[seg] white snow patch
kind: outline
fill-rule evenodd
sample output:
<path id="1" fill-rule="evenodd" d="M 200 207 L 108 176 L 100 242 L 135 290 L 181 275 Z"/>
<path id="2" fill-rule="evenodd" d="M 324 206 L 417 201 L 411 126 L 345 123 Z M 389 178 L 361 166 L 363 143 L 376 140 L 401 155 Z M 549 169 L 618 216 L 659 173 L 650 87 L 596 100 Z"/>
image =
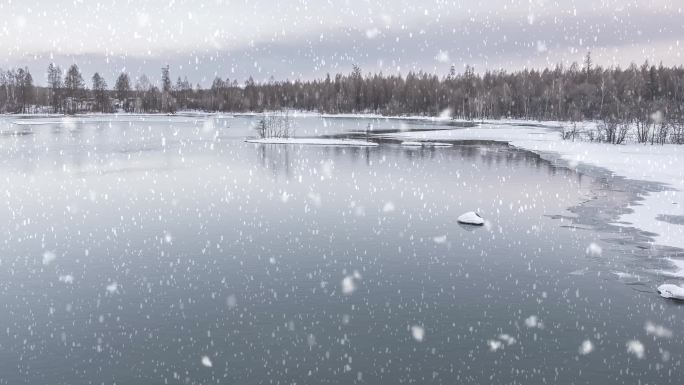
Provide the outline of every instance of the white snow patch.
<path id="1" fill-rule="evenodd" d="M 682 248 L 684 248 L 684 225 L 667 222 L 658 216 L 664 215 L 684 217 L 684 196 L 681 191 L 663 191 L 661 192 L 653 192 L 641 197 L 645 199 L 631 206 L 632 213 L 622 215 L 619 219 L 620 224 L 627 223 L 659 235 L 655 237 L 655 243 Z M 654 162 L 659 161 L 655 157 Z"/>
<path id="2" fill-rule="evenodd" d="M 413 338 L 418 342 L 422 342 L 424 338 L 425 334 L 425 332 L 424 328 L 420 326 L 415 325 L 411 327 L 411 333 Z"/>
<path id="3" fill-rule="evenodd" d="M 454 144 L 441 142 L 419 141 L 403 141 L 400 145 L 407 147 L 452 147 L 453 145 Z"/>
<path id="4" fill-rule="evenodd" d="M 534 152 L 547 159 L 560 159 L 572 165 L 580 164 L 601 167 L 625 178 L 666 184 L 679 191 L 651 193 L 631 208 L 635 211 L 619 219 L 620 222 L 629 222 L 639 229 L 657 234 L 654 240 L 655 244 L 684 248 L 684 225 L 668 223 L 657 219 L 660 215 L 683 215 L 684 167 L 678 167 L 684 157 L 684 146 L 674 145 L 666 145 L 656 146 L 637 144 L 616 145 L 600 143 L 562 141 L 559 130 L 569 123 L 559 122 L 542 122 L 546 127 L 539 127 L 539 122 L 520 120 L 483 120 L 477 127 L 446 130 L 384 134 L 380 136 L 397 140 L 422 141 L 488 140 L 508 143 L 513 146 Z M 582 129 L 596 127 L 596 122 L 584 122 L 577 125 Z"/>
<path id="5" fill-rule="evenodd" d="M 619 271 L 612 271 L 611 273 L 617 276 L 619 280 L 630 279 L 639 279 L 642 278 L 638 275 L 630 273 Z"/>
<path id="6" fill-rule="evenodd" d="M 472 211 L 463 214 L 457 218 L 457 221 L 461 223 L 473 225 L 484 225 L 485 221 L 484 220 L 478 213 Z"/>
<path id="7" fill-rule="evenodd" d="M 639 359 L 643 359 L 645 355 L 645 350 L 644 346 L 640 341 L 636 340 L 631 340 L 627 342 L 627 352 L 633 354 Z"/>
<path id="8" fill-rule="evenodd" d="M 657 289 L 658 293 L 664 298 L 680 300 L 684 300 L 684 288 L 677 285 L 671 284 L 661 284 Z"/>
<path id="9" fill-rule="evenodd" d="M 265 138 L 263 139 L 249 139 L 245 142 L 259 144 L 272 144 L 295 145 L 306 145 L 329 146 L 340 146 L 363 147 L 373 147 L 378 146 L 378 143 L 370 142 L 361 140 L 343 139 L 310 138 Z"/>
<path id="10" fill-rule="evenodd" d="M 671 258 L 666 258 L 666 260 L 672 264 L 676 269 L 675 271 L 659 271 L 659 274 L 660 273 L 667 276 L 680 278 L 684 278 L 684 260 L 680 260 Z"/>

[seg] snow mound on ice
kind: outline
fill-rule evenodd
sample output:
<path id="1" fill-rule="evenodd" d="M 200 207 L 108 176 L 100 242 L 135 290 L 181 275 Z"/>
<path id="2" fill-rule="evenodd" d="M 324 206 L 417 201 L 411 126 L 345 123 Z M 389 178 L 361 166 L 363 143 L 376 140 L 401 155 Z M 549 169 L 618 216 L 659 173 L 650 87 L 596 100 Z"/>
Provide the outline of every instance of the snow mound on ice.
<path id="1" fill-rule="evenodd" d="M 407 147 L 451 147 L 454 145 L 450 143 L 438 142 L 431 142 L 409 141 L 405 141 L 401 143 L 401 145 Z"/>
<path id="2" fill-rule="evenodd" d="M 288 144 L 328 146 L 340 146 L 363 147 L 373 147 L 378 146 L 378 143 L 370 142 L 361 140 L 343 139 L 312 138 L 264 138 L 262 139 L 249 139 L 245 142 L 259 144 Z"/>
<path id="3" fill-rule="evenodd" d="M 484 225 L 485 221 L 484 220 L 478 213 L 472 211 L 463 214 L 457 218 L 459 223 L 474 225 Z"/>
<path id="4" fill-rule="evenodd" d="M 658 293 L 664 298 L 680 300 L 684 300 L 684 288 L 677 285 L 671 284 L 662 284 L 657 289 Z"/>

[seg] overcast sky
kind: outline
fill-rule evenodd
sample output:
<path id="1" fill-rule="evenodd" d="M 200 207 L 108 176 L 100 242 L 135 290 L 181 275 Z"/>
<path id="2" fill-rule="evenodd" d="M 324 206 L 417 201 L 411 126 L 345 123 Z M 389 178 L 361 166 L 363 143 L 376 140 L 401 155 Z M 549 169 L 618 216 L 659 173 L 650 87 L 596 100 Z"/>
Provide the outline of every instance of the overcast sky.
<path id="1" fill-rule="evenodd" d="M 215 76 L 243 81 L 250 75 L 256 80 L 324 77 L 326 73 L 347 72 L 355 62 L 365 72 L 404 73 L 418 70 L 446 74 L 453 64 L 460 72 L 466 64 L 474 65 L 478 72 L 490 69 L 519 69 L 525 67 L 541 67 L 581 60 L 587 50 L 592 50 L 595 63 L 625 66 L 633 61 L 641 63 L 645 60 L 679 65 L 684 63 L 684 0 L 639 0 L 627 1 L 605 0 L 463 0 L 459 1 L 347 0 L 289 1 L 261 0 L 254 1 L 232 0 L 0 0 L 0 68 L 28 65 L 38 84 L 45 84 L 45 69 L 51 60 L 64 67 L 77 62 L 87 78 L 99 70 L 111 84 L 119 71 L 127 71 L 136 76 L 145 72 L 154 80 L 159 78 L 159 68 L 167 62 L 174 78 L 179 75 L 187 76 L 191 82 L 208 85 Z"/>

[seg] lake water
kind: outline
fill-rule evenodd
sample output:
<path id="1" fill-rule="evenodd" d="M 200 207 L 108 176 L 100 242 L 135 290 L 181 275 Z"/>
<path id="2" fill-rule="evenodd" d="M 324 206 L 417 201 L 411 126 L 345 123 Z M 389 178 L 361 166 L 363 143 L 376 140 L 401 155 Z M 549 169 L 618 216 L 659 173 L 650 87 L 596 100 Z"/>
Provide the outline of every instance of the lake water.
<path id="1" fill-rule="evenodd" d="M 661 299 L 654 290 L 661 276 L 652 269 L 665 262 L 628 242 L 610 242 L 617 234 L 580 226 L 576 215 L 600 191 L 610 191 L 612 181 L 599 176 L 579 173 L 502 144 L 462 144 L 451 148 L 411 149 L 387 141 L 374 148 L 310 147 L 247 144 L 244 139 L 253 133 L 254 116 L 31 118 L 0 118 L 0 357 L 0 384 L 567 384 L 681 384 L 684 373 L 683 307 Z M 330 135 L 365 130 L 371 123 L 373 130 L 454 128 L 416 121 L 296 117 L 298 136 Z M 483 228 L 464 228 L 455 221 L 460 214 L 477 209 L 488 221 Z"/>

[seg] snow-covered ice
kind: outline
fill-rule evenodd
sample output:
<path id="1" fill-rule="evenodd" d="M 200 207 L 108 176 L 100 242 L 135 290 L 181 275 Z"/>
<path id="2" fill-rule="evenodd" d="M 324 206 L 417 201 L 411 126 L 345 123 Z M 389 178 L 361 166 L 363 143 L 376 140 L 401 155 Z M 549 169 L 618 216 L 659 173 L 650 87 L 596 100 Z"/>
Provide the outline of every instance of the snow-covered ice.
<path id="1" fill-rule="evenodd" d="M 658 293 L 664 298 L 679 300 L 684 300 L 684 288 L 677 285 L 671 284 L 661 284 L 657 289 Z"/>
<path id="2" fill-rule="evenodd" d="M 457 218 L 459 223 L 467 224 L 472 225 L 484 225 L 485 221 L 478 213 L 472 211 L 463 214 Z"/>
<path id="3" fill-rule="evenodd" d="M 422 142 L 416 141 L 405 141 L 401 143 L 401 145 L 407 147 L 451 147 L 454 145 L 450 143 L 438 142 L 434 142 L 426 141 Z"/>
<path id="4" fill-rule="evenodd" d="M 666 276 L 678 278 L 684 278 L 684 260 L 677 259 L 671 258 L 665 258 L 665 260 L 669 262 L 675 269 L 674 271 L 669 270 L 661 271 L 663 270 L 656 271 L 659 273 Z"/>
<path id="5" fill-rule="evenodd" d="M 362 147 L 373 147 L 378 146 L 378 143 L 360 140 L 346 139 L 308 138 L 266 138 L 262 139 L 247 139 L 245 142 L 259 144 L 272 144 L 295 145 L 304 145 L 327 146 L 339 146 Z"/>
<path id="6" fill-rule="evenodd" d="M 484 120 L 476 127 L 445 130 L 410 132 L 402 132 L 378 135 L 386 138 L 409 141 L 445 141 L 468 140 L 504 142 L 516 147 L 537 153 L 544 158 L 551 160 L 558 158 L 566 162 L 572 167 L 582 164 L 606 169 L 619 176 L 634 180 L 639 180 L 664 184 L 678 191 L 666 191 L 646 194 L 642 201 L 630 207 L 634 212 L 622 216 L 617 222 L 629 222 L 639 229 L 657 234 L 654 240 L 656 244 L 684 248 L 684 225 L 663 220 L 663 216 L 684 216 L 684 169 L 681 165 L 684 154 L 684 147 L 676 145 L 654 145 L 632 144 L 617 145 L 600 143 L 561 140 L 560 130 L 568 123 L 558 122 L 537 122 L 521 120 Z M 585 122 L 581 124 L 587 128 L 597 124 L 594 122 Z"/>

